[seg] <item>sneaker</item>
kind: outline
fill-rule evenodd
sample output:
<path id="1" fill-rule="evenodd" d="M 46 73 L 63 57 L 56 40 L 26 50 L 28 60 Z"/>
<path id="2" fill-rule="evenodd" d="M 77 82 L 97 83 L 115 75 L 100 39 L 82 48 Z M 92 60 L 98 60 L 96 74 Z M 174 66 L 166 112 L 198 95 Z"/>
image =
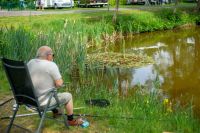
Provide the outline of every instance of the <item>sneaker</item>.
<path id="1" fill-rule="evenodd" d="M 27 105 L 25 106 L 26 110 L 27 110 L 31 112 L 36 112 L 37 109 L 29 105 Z"/>
<path id="2" fill-rule="evenodd" d="M 82 118 L 76 118 L 78 119 L 74 119 L 70 121 L 68 121 L 68 124 L 71 126 L 78 126 L 82 125 L 84 121 L 83 120 Z"/>

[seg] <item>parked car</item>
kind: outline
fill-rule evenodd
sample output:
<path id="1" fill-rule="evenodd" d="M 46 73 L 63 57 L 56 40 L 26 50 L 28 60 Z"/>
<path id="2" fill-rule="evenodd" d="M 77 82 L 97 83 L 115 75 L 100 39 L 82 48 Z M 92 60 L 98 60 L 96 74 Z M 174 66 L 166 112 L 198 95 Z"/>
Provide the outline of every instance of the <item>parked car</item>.
<path id="1" fill-rule="evenodd" d="M 145 4 L 145 1 L 147 0 L 127 0 L 127 4 Z"/>
<path id="2" fill-rule="evenodd" d="M 108 4 L 108 0 L 78 0 L 78 7 L 101 7 L 109 5 Z"/>

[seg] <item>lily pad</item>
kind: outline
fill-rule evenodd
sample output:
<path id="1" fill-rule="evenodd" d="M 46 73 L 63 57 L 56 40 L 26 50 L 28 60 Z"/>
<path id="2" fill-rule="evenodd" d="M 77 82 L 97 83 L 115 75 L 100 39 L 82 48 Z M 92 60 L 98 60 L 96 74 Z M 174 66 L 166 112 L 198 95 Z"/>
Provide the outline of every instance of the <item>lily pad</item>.
<path id="1" fill-rule="evenodd" d="M 88 54 L 87 57 L 87 63 L 90 64 L 95 65 L 99 64 L 104 66 L 119 67 L 123 67 L 127 68 L 136 67 L 144 66 L 145 65 L 154 63 L 153 59 L 151 57 L 143 55 L 139 55 L 127 53 L 123 54 L 124 53 L 105 52 L 103 53 L 98 53 Z"/>

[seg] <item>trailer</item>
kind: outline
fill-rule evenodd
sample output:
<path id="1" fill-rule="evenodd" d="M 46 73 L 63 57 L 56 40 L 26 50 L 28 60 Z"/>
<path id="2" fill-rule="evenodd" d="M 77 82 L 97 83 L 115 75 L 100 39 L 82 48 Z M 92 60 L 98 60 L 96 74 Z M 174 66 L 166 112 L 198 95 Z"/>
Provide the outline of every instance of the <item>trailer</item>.
<path id="1" fill-rule="evenodd" d="M 46 8 L 61 8 L 70 7 L 74 7 L 74 0 L 37 0 L 36 3 L 36 8 L 39 7 L 39 3 L 43 2 L 41 3 L 43 3 L 43 7 Z"/>
<path id="2" fill-rule="evenodd" d="M 79 0 L 78 3 L 78 7 L 99 7 L 108 6 L 108 0 Z"/>

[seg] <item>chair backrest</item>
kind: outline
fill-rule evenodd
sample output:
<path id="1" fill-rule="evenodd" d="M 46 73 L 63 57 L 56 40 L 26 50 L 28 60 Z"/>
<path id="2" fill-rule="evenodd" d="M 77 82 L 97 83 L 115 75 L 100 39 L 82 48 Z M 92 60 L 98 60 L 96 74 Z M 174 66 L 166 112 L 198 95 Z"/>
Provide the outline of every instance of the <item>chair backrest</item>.
<path id="1" fill-rule="evenodd" d="M 4 58 L 2 58 L 3 67 L 4 67 L 9 83 L 10 83 L 11 89 L 15 98 L 17 104 L 21 105 L 24 104 L 33 105 L 31 106 L 39 107 L 38 99 L 37 98 L 35 94 L 33 84 L 27 67 L 26 63 L 22 61 L 16 61 Z"/>

